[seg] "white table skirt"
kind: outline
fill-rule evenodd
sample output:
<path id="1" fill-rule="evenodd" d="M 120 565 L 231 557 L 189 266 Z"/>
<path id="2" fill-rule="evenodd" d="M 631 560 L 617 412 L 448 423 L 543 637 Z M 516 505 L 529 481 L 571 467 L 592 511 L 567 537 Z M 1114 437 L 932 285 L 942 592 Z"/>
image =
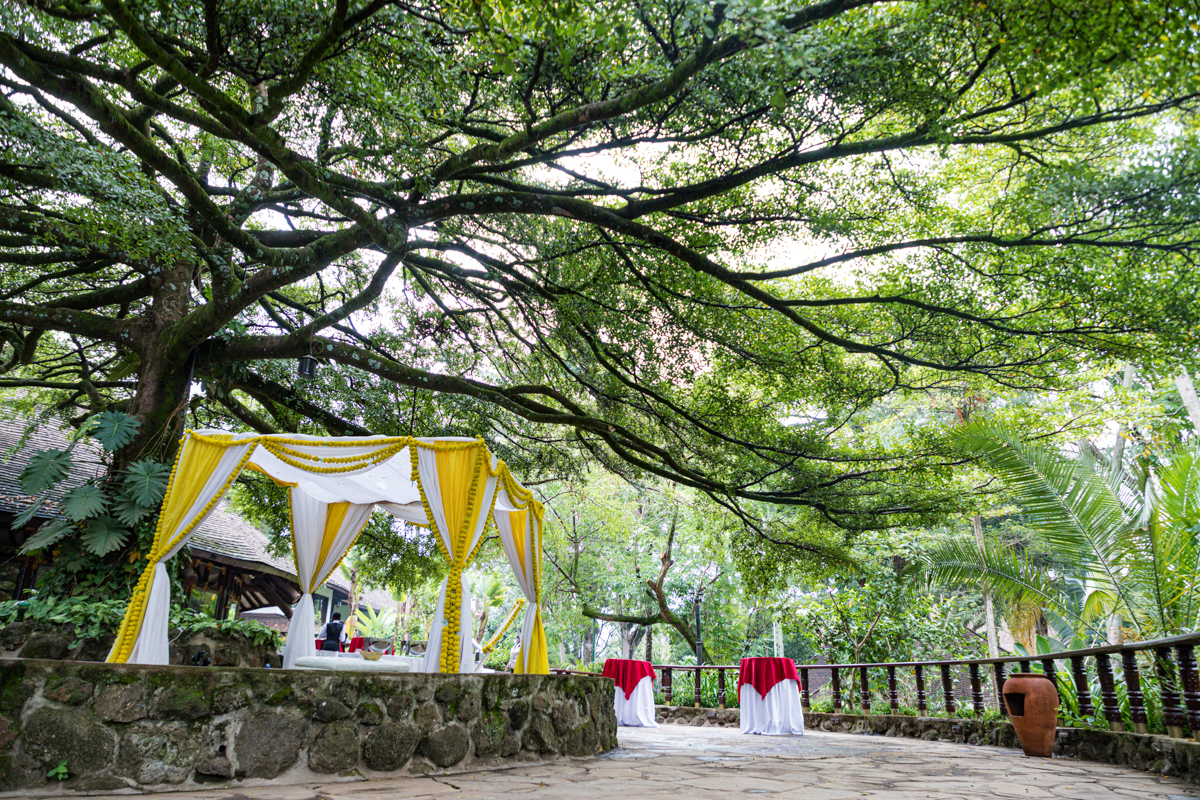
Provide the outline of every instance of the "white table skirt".
<path id="1" fill-rule="evenodd" d="M 295 667 L 301 669 L 308 669 L 342 671 L 380 672 L 402 672 L 406 673 L 412 671 L 411 665 L 403 661 L 371 661 L 360 658 L 329 658 L 317 656 L 313 657 L 301 657 L 296 660 Z"/>
<path id="2" fill-rule="evenodd" d="M 655 717 L 655 710 L 652 678 L 648 675 L 641 679 L 627 700 L 624 691 L 620 686 L 615 687 L 614 705 L 618 725 L 637 727 L 658 727 Z"/>
<path id="3" fill-rule="evenodd" d="M 740 729 L 742 734 L 788 735 L 802 735 L 804 731 L 804 719 L 797 681 L 786 679 L 776 684 L 763 699 L 751 684 L 743 684 L 739 690 L 740 718 Z"/>

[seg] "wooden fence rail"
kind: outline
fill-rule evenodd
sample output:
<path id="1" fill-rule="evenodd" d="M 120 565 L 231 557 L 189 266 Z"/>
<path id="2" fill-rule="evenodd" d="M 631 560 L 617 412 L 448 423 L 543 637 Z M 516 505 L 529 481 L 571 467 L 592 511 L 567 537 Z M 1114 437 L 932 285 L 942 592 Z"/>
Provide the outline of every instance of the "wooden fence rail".
<path id="1" fill-rule="evenodd" d="M 870 677 L 885 670 L 889 712 L 899 711 L 898 670 L 913 670 L 918 713 L 924 715 L 930 710 L 925 671 L 934 668 L 941 678 L 943 707 L 950 717 L 958 712 L 952 672 L 964 666 L 968 669 L 971 711 L 978 714 L 985 710 L 984 667 L 993 672 L 1000 713 L 1006 715 L 1002 691 L 1009 665 L 1017 664 L 1022 672 L 1033 671 L 1034 662 L 1057 685 L 1060 665 L 1069 670 L 1080 715 L 1089 716 L 1096 712 L 1089 679 L 1092 664 L 1098 681 L 1100 709 L 1112 730 L 1124 730 L 1112 656 L 1119 656 L 1121 672 L 1134 732 L 1149 732 L 1145 692 L 1142 687 L 1142 662 L 1153 665 L 1166 728 L 1169 736 L 1200 738 L 1200 676 L 1195 653 L 1200 637 L 1200 632 L 1166 638 L 1030 656 L 1011 656 L 993 659 L 958 659 L 937 661 L 840 664 L 798 664 L 801 702 L 806 711 L 810 708 L 810 671 L 829 670 L 832 706 L 836 712 L 843 708 L 843 676 L 849 676 L 851 695 L 857 674 L 861 709 L 868 714 L 871 709 Z M 675 687 L 674 676 L 692 672 L 692 703 L 700 708 L 702 673 L 716 671 L 718 708 L 726 707 L 729 671 L 736 681 L 738 665 L 666 665 L 653 665 L 660 676 L 660 687 L 669 706 L 675 698 L 677 688 L 682 696 L 687 686 Z M 556 674 L 599 674 L 555 669 Z"/>

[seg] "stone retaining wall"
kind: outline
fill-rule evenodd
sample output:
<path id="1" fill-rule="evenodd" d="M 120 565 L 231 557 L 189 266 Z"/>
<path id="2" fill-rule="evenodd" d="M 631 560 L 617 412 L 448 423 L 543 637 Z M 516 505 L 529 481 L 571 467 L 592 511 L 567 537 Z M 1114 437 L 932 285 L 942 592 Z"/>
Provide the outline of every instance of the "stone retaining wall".
<path id="1" fill-rule="evenodd" d="M 21 659 L 0 663 L 0 794 L 26 796 L 67 791 L 107 792 L 119 789 L 183 788 L 212 783 L 254 785 L 432 773 L 572 756 L 592 756 L 617 746 L 612 681 L 584 676 L 369 674 L 239 668 L 151 667 Z M 60 782 L 46 775 L 64 761 L 69 778 Z"/>
<path id="2" fill-rule="evenodd" d="M 1075 728 L 1058 728 L 1054 756 L 1122 765 L 1154 773 L 1179 778 L 1200 786 L 1200 742 L 1157 735 Z M 941 718 L 892 715 L 861 715 L 805 712 L 805 728 L 832 732 L 913 738 L 950 743 L 999 746 L 1019 749 L 1020 745 L 1011 724 L 1006 721 L 984 721 L 962 718 Z M 715 709 L 656 706 L 656 718 L 659 723 L 680 724 L 702 727 L 739 727 L 740 718 L 738 709 Z"/>
<path id="3" fill-rule="evenodd" d="M 0 661 L 15 658 L 105 662 L 115 640 L 115 632 L 110 632 L 99 638 L 77 638 L 74 623 L 56 624 L 42 622 L 12 621 L 0 628 Z M 281 666 L 281 658 L 272 645 L 256 645 L 238 632 L 223 635 L 198 633 L 180 637 L 177 630 L 171 630 L 170 663 L 189 666 L 191 657 L 202 652 L 215 666 L 262 667 L 269 662 L 275 667 Z"/>

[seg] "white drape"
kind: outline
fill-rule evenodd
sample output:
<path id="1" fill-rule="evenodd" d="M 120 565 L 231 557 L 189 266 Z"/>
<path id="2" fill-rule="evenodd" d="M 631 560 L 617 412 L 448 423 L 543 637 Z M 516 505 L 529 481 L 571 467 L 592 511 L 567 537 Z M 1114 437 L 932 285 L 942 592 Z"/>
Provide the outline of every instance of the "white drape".
<path id="1" fill-rule="evenodd" d="M 763 698 L 751 684 L 742 684 L 739 690 L 740 728 L 742 734 L 785 735 L 802 735 L 804 731 L 804 719 L 797 681 L 790 679 L 785 679 L 776 684 Z"/>
<path id="2" fill-rule="evenodd" d="M 418 475 L 432 517 L 430 521 L 437 530 L 447 551 L 453 554 L 455 550 L 454 543 L 446 518 L 442 501 L 436 451 L 418 447 L 417 455 Z M 472 630 L 471 597 L 465 575 L 459 574 L 460 599 L 459 630 L 459 672 L 474 672 L 475 666 L 471 634 Z M 429 634 L 422 672 L 440 672 L 440 659 L 443 628 L 446 624 L 444 612 L 449 575 L 440 588 L 437 606 Z M 480 494 L 480 512 L 465 553 L 472 552 L 483 534 L 497 487 L 497 478 L 490 474 L 484 482 Z M 493 458 L 485 452 L 484 457 Z"/>
<path id="3" fill-rule="evenodd" d="M 615 686 L 614 707 L 618 725 L 638 727 L 658 727 L 655 717 L 653 682 L 648 674 L 640 680 L 627 700 L 625 692 L 620 686 Z"/>
<path id="4" fill-rule="evenodd" d="M 252 444 L 234 444 L 227 447 L 194 501 L 173 531 L 163 531 L 164 543 L 173 543 L 154 567 L 154 575 L 141 626 L 127 663 L 153 665 L 169 665 L 169 646 L 168 637 L 170 606 L 170 581 L 164 563 L 176 554 L 186 543 L 194 531 L 212 511 L 235 475 Z"/>
<path id="5" fill-rule="evenodd" d="M 330 511 L 342 505 L 322 502 L 303 489 L 294 487 L 289 490 L 293 531 L 293 543 L 302 595 L 294 610 L 283 654 L 283 668 L 292 668 L 297 658 L 316 655 L 313 626 L 314 608 L 312 593 L 327 580 L 368 521 L 373 508 L 373 504 L 345 504 L 345 513 L 335 531 L 330 529 Z M 353 614 L 357 610 L 352 608 L 349 613 Z"/>
<path id="6" fill-rule="evenodd" d="M 505 553 L 513 573 L 527 603 L 521 632 L 523 671 L 528 673 L 529 648 L 538 611 L 534 571 L 537 552 L 536 519 L 532 509 L 527 510 L 525 530 L 514 532 L 508 513 L 503 508 L 512 506 L 512 501 L 501 488 L 501 495 L 497 500 L 494 520 Z M 523 538 L 523 547 L 519 548 L 516 539 L 517 535 Z M 522 563 L 521 552 L 526 555 Z"/>

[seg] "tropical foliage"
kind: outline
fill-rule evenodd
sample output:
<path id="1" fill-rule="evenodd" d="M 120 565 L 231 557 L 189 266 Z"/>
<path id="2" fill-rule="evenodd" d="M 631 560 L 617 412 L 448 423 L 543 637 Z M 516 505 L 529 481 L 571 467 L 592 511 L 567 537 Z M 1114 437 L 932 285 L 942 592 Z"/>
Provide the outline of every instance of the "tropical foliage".
<path id="1" fill-rule="evenodd" d="M 1200 468 L 1195 445 L 1181 445 L 1165 453 L 1157 465 L 1142 460 L 1140 473 L 1126 478 L 1086 452 L 1073 458 L 1050 447 L 1027 443 L 1012 429 L 976 421 L 961 429 L 958 440 L 961 448 L 1005 481 L 1026 522 L 1048 542 L 1064 567 L 1057 575 L 1036 565 L 1019 549 L 990 542 L 982 551 L 972 543 L 952 540 L 927 556 L 932 577 L 947 583 L 986 586 L 1008 603 L 1032 600 L 1064 624 L 1069 640 L 1077 636 L 1086 641 L 1103 638 L 1108 618 L 1116 613 L 1129 629 L 1131 637 L 1146 638 L 1200 629 Z"/>
<path id="2" fill-rule="evenodd" d="M 0 101 L 0 385 L 69 414 L 124 410 L 142 423 L 116 462 L 169 458 L 182 424 L 278 431 L 481 434 L 532 477 L 563 477 L 585 460 L 699 490 L 771 541 L 787 538 L 758 504 L 794 506 L 851 530 L 928 522 L 959 503 L 943 435 L 911 430 L 886 442 L 858 435 L 864 412 L 880 399 L 953 381 L 1027 390 L 1074 383 L 1078 369 L 1116 356 L 1170 358 L 1193 346 L 1197 320 L 1194 225 L 1200 217 L 1195 116 L 1200 87 L 1192 59 L 1199 38 L 1190 12 L 1171 0 L 1115 5 L 1079 0 L 957 0 L 818 2 L 787 8 L 754 0 L 710 4 L 701 0 L 525 0 L 505 3 L 269 2 L 203 4 L 170 0 L 50 0 L 0 5 L 0 57 L 7 89 Z M 293 381 L 296 358 L 319 359 L 317 380 Z"/>

